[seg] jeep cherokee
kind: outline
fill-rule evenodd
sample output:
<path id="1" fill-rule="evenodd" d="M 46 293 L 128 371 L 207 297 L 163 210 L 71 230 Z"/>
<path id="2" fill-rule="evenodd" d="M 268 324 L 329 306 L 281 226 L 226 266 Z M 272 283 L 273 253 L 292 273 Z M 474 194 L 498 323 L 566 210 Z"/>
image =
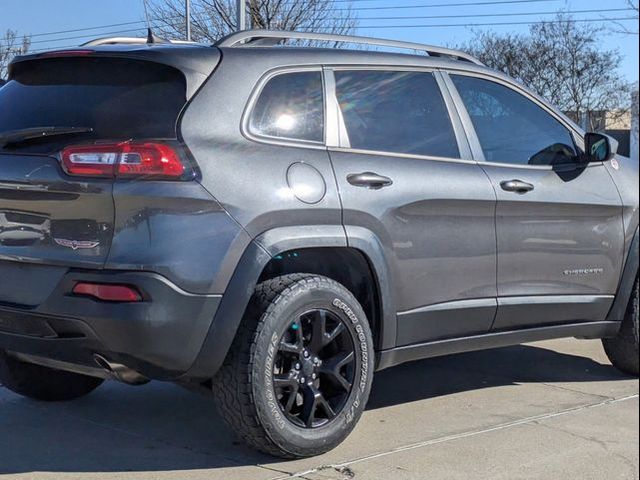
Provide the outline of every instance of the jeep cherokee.
<path id="1" fill-rule="evenodd" d="M 638 375 L 638 164 L 616 154 L 616 142 L 603 134 L 585 132 L 534 93 L 462 52 L 424 45 L 367 38 L 251 30 L 230 35 L 213 46 L 139 39 L 100 39 L 76 48 L 17 57 L 10 65 L 8 82 L 0 90 L 0 383 L 16 393 L 43 401 L 69 400 L 88 394 L 108 378 L 134 385 L 157 379 L 211 392 L 225 419 L 248 444 L 270 454 L 291 458 L 320 454 L 337 446 L 352 431 L 366 405 L 375 371 L 415 359 L 561 337 L 601 338 L 612 364 L 631 375 Z M 325 48 L 328 41 L 408 49 L 410 54 Z"/>

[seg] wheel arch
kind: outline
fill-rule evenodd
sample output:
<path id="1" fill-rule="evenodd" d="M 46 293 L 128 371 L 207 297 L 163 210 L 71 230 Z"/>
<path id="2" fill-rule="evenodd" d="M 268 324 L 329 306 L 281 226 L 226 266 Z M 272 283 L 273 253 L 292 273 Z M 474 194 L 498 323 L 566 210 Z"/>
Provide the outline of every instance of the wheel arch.
<path id="1" fill-rule="evenodd" d="M 348 239 L 343 226 L 325 225 L 279 227 L 268 231 L 255 238 L 245 250 L 231 278 L 199 354 L 191 368 L 181 377 L 186 380 L 198 379 L 206 380 L 212 377 L 221 366 L 232 343 L 255 287 L 259 282 L 280 274 L 294 273 L 296 262 L 284 257 L 295 252 L 304 252 L 305 256 L 299 267 L 313 270 L 298 273 L 314 273 L 327 276 L 341 283 L 345 282 L 356 298 L 371 295 L 369 308 L 375 315 L 371 326 L 376 336 L 376 351 L 394 347 L 396 339 L 396 311 L 391 290 L 392 282 L 381 244 L 373 233 L 364 229 L 356 229 Z M 366 293 L 357 291 L 365 285 L 356 281 L 357 272 L 352 269 L 357 266 L 361 268 L 367 267 L 370 278 L 374 283 Z M 346 272 L 341 272 L 336 261 L 346 261 Z M 320 266 L 319 258 L 330 260 Z"/>
<path id="2" fill-rule="evenodd" d="M 628 303 L 633 290 L 634 283 L 638 275 L 639 267 L 639 231 L 637 227 L 627 255 L 625 264 L 614 302 L 607 316 L 607 321 L 617 321 L 621 322 L 624 318 Z"/>

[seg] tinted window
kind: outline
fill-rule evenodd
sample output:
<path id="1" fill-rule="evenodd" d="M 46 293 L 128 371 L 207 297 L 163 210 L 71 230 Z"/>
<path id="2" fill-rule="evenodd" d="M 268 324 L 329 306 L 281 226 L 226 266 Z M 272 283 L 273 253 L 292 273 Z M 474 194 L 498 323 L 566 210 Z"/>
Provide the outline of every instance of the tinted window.
<path id="1" fill-rule="evenodd" d="M 536 165 L 552 165 L 575 162 L 576 158 L 576 151 L 570 131 L 539 106 L 514 90 L 491 81 L 467 76 L 453 75 L 451 77 L 461 96 L 473 123 L 487 161 L 504 163 Z"/>
<path id="2" fill-rule="evenodd" d="M 76 126 L 94 128 L 94 137 L 114 139 L 143 138 L 175 138 L 177 118 L 186 101 L 185 77 L 178 71 L 163 65 L 135 60 L 82 57 L 84 58 L 54 58 L 16 64 L 10 80 L 0 91 L 0 132 L 43 126 Z"/>
<path id="3" fill-rule="evenodd" d="M 261 93 L 251 115 L 249 128 L 253 134 L 288 139 L 318 142 L 324 142 L 324 109 L 322 76 L 319 72 L 300 72 L 281 74 L 268 81 Z"/>
<path id="4" fill-rule="evenodd" d="M 379 151 L 445 157 L 460 157 L 453 128 L 442 96 L 436 81 L 431 73 L 378 71 L 336 71 L 337 96 L 343 115 L 352 148 Z"/>

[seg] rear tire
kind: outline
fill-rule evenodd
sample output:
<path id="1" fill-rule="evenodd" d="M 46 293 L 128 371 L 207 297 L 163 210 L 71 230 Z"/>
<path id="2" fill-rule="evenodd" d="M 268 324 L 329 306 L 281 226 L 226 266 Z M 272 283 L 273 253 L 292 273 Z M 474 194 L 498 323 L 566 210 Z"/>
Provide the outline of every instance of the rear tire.
<path id="1" fill-rule="evenodd" d="M 612 338 L 607 338 L 602 340 L 605 351 L 609 359 L 614 366 L 620 370 L 631 375 L 638 376 L 639 372 L 639 282 L 637 277 L 635 283 L 623 322 L 617 336 Z"/>
<path id="2" fill-rule="evenodd" d="M 103 383 L 103 379 L 73 373 L 24 362 L 0 350 L 0 383 L 10 390 L 22 396 L 41 401 L 65 401 L 75 399 L 87 395 Z"/>
<path id="3" fill-rule="evenodd" d="M 213 381 L 214 396 L 220 412 L 232 429 L 250 446 L 266 453 L 285 458 L 298 458 L 318 455 L 333 449 L 349 435 L 362 414 L 371 389 L 373 366 L 373 344 L 371 331 L 362 307 L 346 288 L 329 278 L 308 274 L 291 274 L 269 280 L 257 286 L 232 346 L 222 367 Z"/>

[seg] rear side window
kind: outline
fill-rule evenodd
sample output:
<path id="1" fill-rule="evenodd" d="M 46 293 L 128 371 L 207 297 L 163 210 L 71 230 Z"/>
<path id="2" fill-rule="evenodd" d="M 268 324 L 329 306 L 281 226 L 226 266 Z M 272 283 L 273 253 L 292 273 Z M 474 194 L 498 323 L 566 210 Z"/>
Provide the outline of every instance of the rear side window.
<path id="1" fill-rule="evenodd" d="M 175 69 L 157 63 L 127 59 L 82 57 L 78 58 L 54 58 L 18 63 L 14 67 L 10 81 L 0 90 L 0 132 L 43 126 L 88 127 L 94 128 L 93 137 L 105 139 L 154 138 L 175 138 L 178 115 L 186 101 L 186 87 L 184 75 Z"/>
<path id="2" fill-rule="evenodd" d="M 510 88 L 488 80 L 462 75 L 450 75 L 461 97 L 470 116 L 487 161 L 520 165 L 553 165 L 573 163 L 577 160 L 576 148 L 569 130 L 542 108 L 524 96 Z"/>
<path id="3" fill-rule="evenodd" d="M 368 71 L 335 71 L 337 97 L 342 111 L 351 147 L 357 149 L 441 157 L 459 158 L 459 152 L 453 127 L 443 97 L 432 73 L 416 72 Z"/>
<path id="4" fill-rule="evenodd" d="M 251 113 L 249 123 L 249 130 L 253 135 L 290 140 L 298 140 L 322 143 L 324 139 L 324 108 L 322 75 L 320 71 L 311 71 L 307 72 L 296 72 L 280 74 L 270 79 L 263 88 Z"/>

